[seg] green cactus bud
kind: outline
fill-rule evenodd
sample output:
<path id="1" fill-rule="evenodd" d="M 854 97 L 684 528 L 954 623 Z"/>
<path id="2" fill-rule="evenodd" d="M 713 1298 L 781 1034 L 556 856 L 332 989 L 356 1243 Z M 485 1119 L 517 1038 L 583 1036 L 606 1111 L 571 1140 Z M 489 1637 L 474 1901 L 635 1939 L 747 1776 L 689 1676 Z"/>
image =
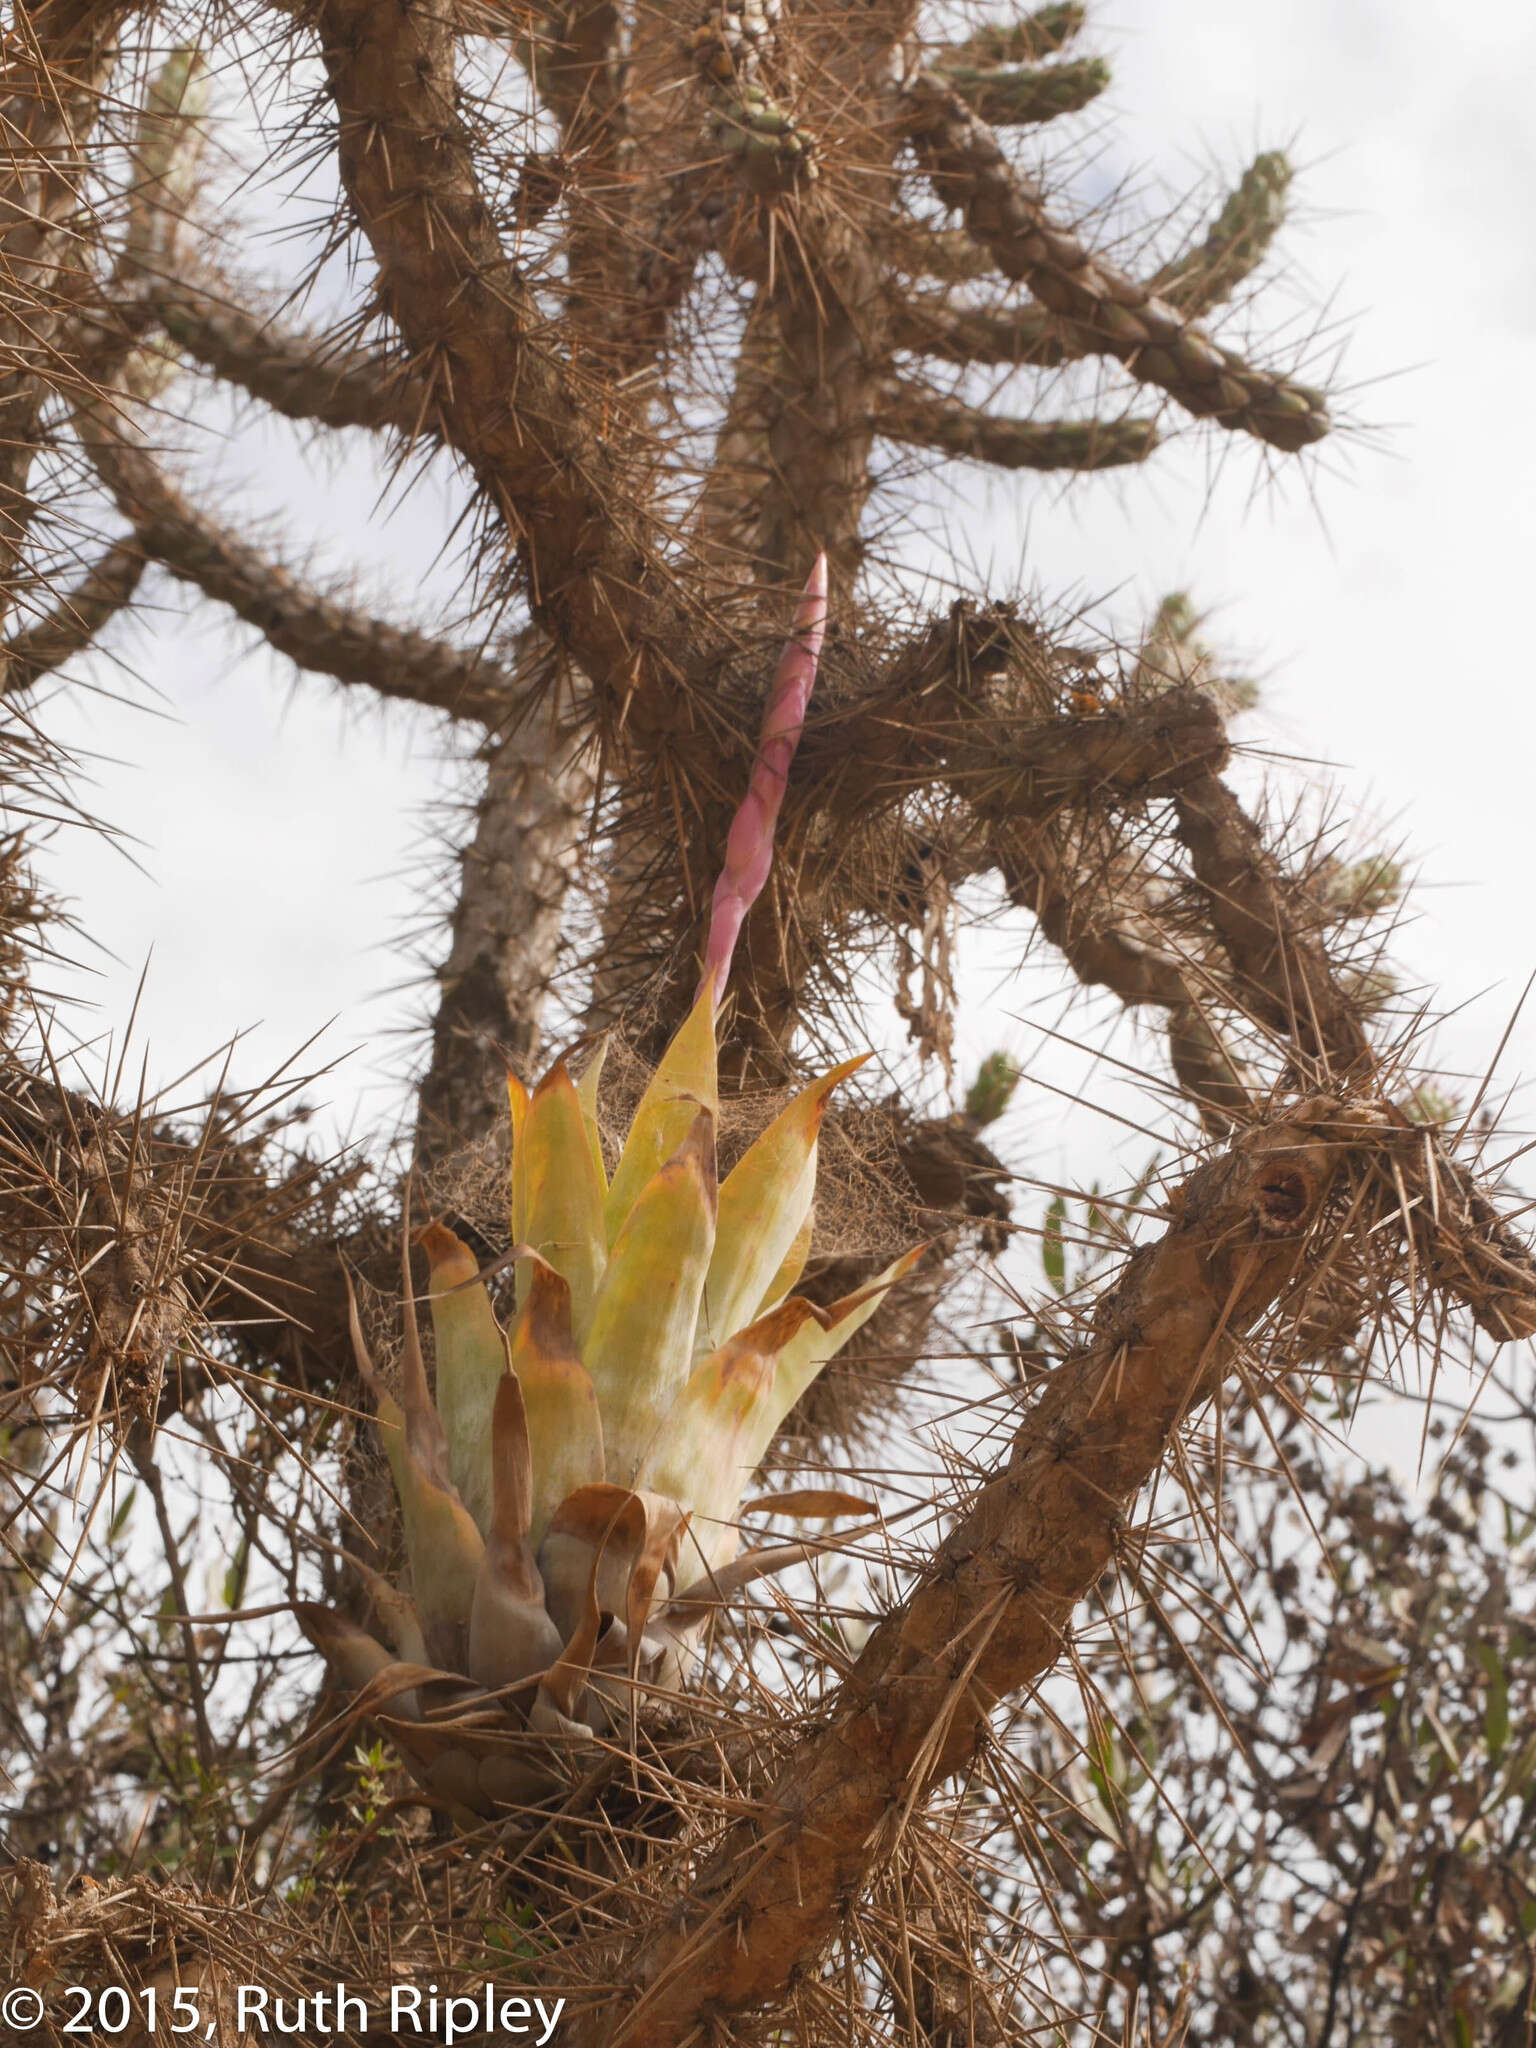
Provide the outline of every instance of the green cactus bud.
<path id="1" fill-rule="evenodd" d="M 1187 593 L 1174 591 L 1162 599 L 1145 636 L 1137 666 L 1137 680 L 1145 686 L 1164 687 L 1192 682 L 1212 695 L 1224 715 L 1230 718 L 1255 707 L 1260 697 L 1259 687 L 1250 679 L 1219 674 L 1212 649 L 1198 636 L 1201 617 Z"/>
<path id="2" fill-rule="evenodd" d="M 964 1116 L 976 1127 L 983 1127 L 999 1119 L 1007 1109 L 1022 1075 L 1022 1068 L 1007 1051 L 997 1050 L 984 1059 L 966 1095 Z"/>
<path id="3" fill-rule="evenodd" d="M 813 142 L 800 131 L 795 117 L 780 106 L 756 83 L 741 84 L 733 98 L 714 109 L 711 122 L 724 147 L 737 156 L 748 182 L 759 192 L 787 191 L 814 181 L 818 175 Z"/>
<path id="4" fill-rule="evenodd" d="M 941 68 L 947 81 L 981 118 L 995 126 L 1035 125 L 1083 109 L 1105 90 L 1110 81 L 1109 66 L 1097 58 L 1058 66 L 980 67 L 947 61 Z"/>
<path id="5" fill-rule="evenodd" d="M 1369 918 L 1392 908 L 1401 900 L 1405 880 L 1401 864 L 1383 856 L 1370 856 L 1345 866 L 1334 866 L 1324 882 L 1323 897 L 1328 906 L 1347 918 Z"/>
<path id="6" fill-rule="evenodd" d="M 1051 4 L 1007 23 L 985 25 L 950 53 L 955 61 L 987 66 L 1024 63 L 1058 53 L 1081 32 L 1086 16 L 1084 7 L 1071 0 L 1064 0 L 1064 4 Z"/>
<path id="7" fill-rule="evenodd" d="M 1194 635 L 1199 623 L 1199 616 L 1187 592 L 1173 592 L 1161 599 L 1148 639 L 1168 644 L 1186 641 Z"/>
<path id="8" fill-rule="evenodd" d="M 1458 1097 L 1433 1084 L 1421 1084 L 1410 1092 L 1400 1106 L 1414 1123 L 1446 1125 L 1461 1116 L 1462 1104 Z"/>
<path id="9" fill-rule="evenodd" d="M 1154 291 L 1186 314 L 1202 314 L 1224 301 L 1261 263 L 1284 219 L 1293 170 L 1283 152 L 1265 152 L 1255 159 L 1226 199 L 1200 244 L 1159 271 L 1152 281 Z"/>

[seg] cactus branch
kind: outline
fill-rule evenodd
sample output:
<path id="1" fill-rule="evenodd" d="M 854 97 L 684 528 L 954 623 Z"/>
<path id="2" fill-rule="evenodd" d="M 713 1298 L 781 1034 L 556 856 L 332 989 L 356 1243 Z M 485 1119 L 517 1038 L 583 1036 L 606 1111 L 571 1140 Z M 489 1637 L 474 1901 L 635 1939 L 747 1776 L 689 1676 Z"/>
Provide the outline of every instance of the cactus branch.
<path id="1" fill-rule="evenodd" d="M 477 1143 L 502 1127 L 506 1112 L 506 1058 L 526 1064 L 537 1051 L 541 1010 L 558 965 L 567 899 L 580 863 L 582 829 L 592 800 L 595 772 L 592 754 L 561 695 L 555 695 L 488 748 L 486 781 L 471 842 L 464 852 L 448 956 L 436 976 L 440 992 L 428 1066 L 417 1097 L 417 1158 L 424 1163 Z"/>
<path id="2" fill-rule="evenodd" d="M 155 280 L 144 293 L 145 303 L 177 347 L 218 377 L 248 392 L 285 417 L 332 427 L 391 429 L 413 436 L 435 429 L 431 388 L 382 351 L 338 347 L 325 338 L 286 330 L 274 319 L 264 319 L 252 310 L 255 296 L 225 280 L 204 275 L 195 280 L 167 277 Z"/>
<path id="3" fill-rule="evenodd" d="M 88 647 L 115 615 L 131 602 L 137 591 L 147 561 L 142 545 L 131 539 L 113 543 L 100 555 L 73 589 L 61 596 L 48 615 L 0 646 L 0 695 L 24 691 Z"/>
<path id="4" fill-rule="evenodd" d="M 1097 58 L 1050 66 L 980 67 L 945 59 L 937 74 L 981 119 L 995 126 L 1035 125 L 1084 109 L 1110 85 L 1108 64 Z"/>
<path id="5" fill-rule="evenodd" d="M 1150 280 L 1150 290 L 1187 317 L 1201 317 L 1231 297 L 1264 260 L 1285 218 L 1292 171 L 1287 157 L 1278 151 L 1257 155 L 1227 198 L 1199 245 L 1163 267 Z"/>
<path id="6" fill-rule="evenodd" d="M 900 349 L 964 365 L 1009 365 L 1051 368 L 1088 356 L 1107 353 L 1092 334 L 1033 305 L 1009 306 L 953 306 L 942 293 L 916 291 L 902 294 L 892 308 L 892 340 Z"/>
<path id="7" fill-rule="evenodd" d="M 384 695 L 425 704 L 459 717 L 490 723 L 505 712 L 509 698 L 507 676 L 496 664 L 421 633 L 372 618 L 334 596 L 314 588 L 190 504 L 148 454 L 98 410 L 83 418 L 92 461 L 132 529 L 142 552 L 255 626 L 274 648 L 301 667 L 348 684 L 366 684 Z"/>
<path id="8" fill-rule="evenodd" d="M 1064 955 L 1080 985 L 1110 989 L 1127 1007 L 1158 1006 L 1170 1010 L 1190 1000 L 1184 966 L 1164 934 L 1144 889 L 1137 888 L 1133 860 L 1115 858 L 1112 849 L 1090 862 L 1078 833 L 1075 846 L 1054 820 L 1033 823 L 1017 814 L 997 817 L 987 843 L 988 857 L 1001 875 L 1012 900 L 1033 913 L 1046 939 Z"/>
<path id="9" fill-rule="evenodd" d="M 1012 21 L 985 24 L 961 43 L 947 47 L 940 57 L 946 68 L 956 64 L 982 66 L 1020 64 L 1059 54 L 1080 34 L 1086 18 L 1086 10 L 1074 0 L 1063 0 L 1015 17 Z"/>
<path id="10" fill-rule="evenodd" d="M 667 573 L 649 515 L 640 510 L 625 443 L 603 433 L 600 403 L 589 405 L 542 338 L 547 322 L 535 295 L 501 248 L 458 110 L 454 24 L 449 16 L 416 0 L 382 11 L 368 0 L 323 0 L 313 13 L 337 120 L 336 140 L 342 185 L 379 267 L 379 296 L 434 395 L 445 438 L 463 455 L 516 538 L 535 618 L 593 681 L 593 711 L 640 737 L 664 710 L 670 675 L 668 651 L 683 643 L 681 624 L 662 588 Z"/>
<path id="11" fill-rule="evenodd" d="M 990 249 L 1004 273 L 1025 282 L 1044 307 L 1092 336 L 1092 351 L 1119 359 L 1136 380 L 1163 388 L 1192 414 L 1252 435 L 1291 452 L 1313 443 L 1329 431 L 1329 415 L 1322 394 L 1287 377 L 1253 368 L 1232 351 L 1217 346 L 1175 308 L 1089 252 L 1075 234 L 1052 223 L 1038 187 L 1010 164 L 993 131 L 935 76 L 925 73 L 914 84 L 908 98 L 912 139 L 941 199 L 961 212 L 970 234 Z"/>
<path id="12" fill-rule="evenodd" d="M 950 284 L 973 282 L 996 276 L 996 267 L 990 253 L 961 228 L 936 228 L 924 221 L 898 216 L 892 227 L 893 268 L 898 275 L 936 278 Z"/>
<path id="13" fill-rule="evenodd" d="M 963 364 L 1016 364 L 1047 368 L 1097 354 L 1115 354 L 1091 327 L 1078 325 L 1036 306 L 954 306 L 942 295 L 913 291 L 899 295 L 892 308 L 893 338 L 897 347 Z M 1199 246 L 1155 272 L 1144 288 L 1187 318 L 1203 317 L 1228 299 L 1263 261 L 1284 219 L 1291 172 L 1285 156 L 1272 152 L 1257 157 L 1227 200 Z M 952 282 L 973 280 L 987 274 L 994 266 L 968 232 L 952 230 L 912 236 L 913 253 L 905 268 Z"/>
<path id="14" fill-rule="evenodd" d="M 1001 417 L 954 399 L 932 396 L 906 380 L 892 379 L 884 386 L 877 425 L 888 438 L 1011 469 L 1091 471 L 1146 461 L 1160 443 L 1154 423 L 1138 419 L 1058 421 L 1021 420 Z"/>
<path id="15" fill-rule="evenodd" d="M 1336 1072 L 1357 1070 L 1371 1062 L 1370 1042 L 1355 1006 L 1340 987 L 1316 930 L 1316 908 L 1283 872 L 1266 847 L 1261 832 L 1216 774 L 1199 774 L 1189 778 L 1175 795 L 1176 828 L 1203 892 L 1210 924 L 1228 954 L 1240 1002 L 1260 1021 L 1281 1031 L 1309 1056 Z"/>
<path id="16" fill-rule="evenodd" d="M 83 223 L 90 219 L 82 168 L 123 23 L 131 9 L 94 0 L 57 0 L 16 10 L 0 51 L 0 125 L 5 137 L 0 169 L 0 271 L 7 285 L 0 307 L 0 621 L 15 594 L 36 508 L 26 492 L 44 404 L 53 391 L 71 398 L 88 394 L 88 382 L 59 339 L 66 324 Z"/>

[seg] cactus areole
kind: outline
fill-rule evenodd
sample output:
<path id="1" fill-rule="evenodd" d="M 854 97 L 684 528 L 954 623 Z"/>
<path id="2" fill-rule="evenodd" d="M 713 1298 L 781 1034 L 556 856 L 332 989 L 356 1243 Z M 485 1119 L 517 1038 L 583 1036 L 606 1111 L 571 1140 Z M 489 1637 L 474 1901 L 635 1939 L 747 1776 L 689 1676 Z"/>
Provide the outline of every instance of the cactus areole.
<path id="1" fill-rule="evenodd" d="M 409 1589 L 370 1580 L 379 1638 L 312 1602 L 299 1605 L 299 1620 L 352 1706 L 388 1733 L 421 1781 L 451 1808 L 474 1815 L 542 1799 L 569 1777 L 573 1753 L 625 1728 L 639 1693 L 679 1687 L 710 1615 L 753 1580 L 805 1556 L 799 1544 L 740 1550 L 739 1503 L 778 1426 L 823 1366 L 860 1328 L 917 1255 L 909 1253 L 862 1291 L 824 1309 L 793 1292 L 809 1251 L 819 1129 L 832 1089 L 862 1061 L 837 1066 L 793 1099 L 716 1186 L 716 1007 L 744 915 L 766 878 L 777 811 L 814 676 L 825 606 L 824 564 L 816 564 L 775 680 L 748 793 L 736 817 L 712 911 L 700 994 L 646 1087 L 610 1180 L 597 1130 L 600 1055 L 576 1082 L 560 1059 L 531 1091 L 509 1076 L 512 1127 L 511 1228 L 516 1307 L 503 1325 L 469 1248 L 438 1222 L 421 1230 L 436 1355 L 435 1393 L 428 1385 L 405 1249 L 403 1366 L 398 1400 L 380 1382 L 353 1311 L 353 1338 L 401 1505 Z M 831 1489 L 782 1496 L 776 1508 L 821 1520 L 870 1514 L 868 1504 Z"/>

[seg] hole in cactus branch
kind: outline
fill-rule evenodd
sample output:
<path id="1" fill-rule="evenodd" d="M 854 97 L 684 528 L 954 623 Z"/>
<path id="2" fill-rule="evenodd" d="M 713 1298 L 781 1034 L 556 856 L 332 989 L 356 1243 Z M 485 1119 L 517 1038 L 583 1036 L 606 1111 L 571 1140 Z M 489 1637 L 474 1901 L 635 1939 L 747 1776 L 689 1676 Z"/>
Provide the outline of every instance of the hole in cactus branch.
<path id="1" fill-rule="evenodd" d="M 1267 1232 L 1279 1234 L 1295 1228 L 1307 1213 L 1311 1199 L 1311 1186 L 1306 1176 L 1298 1169 L 1275 1166 L 1267 1169 L 1255 1187 L 1254 1204 L 1258 1221 Z"/>

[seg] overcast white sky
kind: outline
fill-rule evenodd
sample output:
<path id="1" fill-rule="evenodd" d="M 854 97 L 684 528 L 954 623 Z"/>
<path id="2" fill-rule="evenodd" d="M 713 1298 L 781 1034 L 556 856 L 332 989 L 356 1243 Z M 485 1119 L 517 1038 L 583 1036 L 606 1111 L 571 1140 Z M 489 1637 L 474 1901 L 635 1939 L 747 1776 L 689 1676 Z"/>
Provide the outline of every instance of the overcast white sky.
<path id="1" fill-rule="evenodd" d="M 1103 616 L 1125 630 L 1169 588 L 1187 588 L 1216 615 L 1216 635 L 1266 674 L 1264 711 L 1248 728 L 1256 744 L 1327 759 L 1357 812 L 1406 840 L 1426 879 L 1406 953 L 1450 1007 L 1482 997 L 1440 1035 L 1447 1059 L 1474 1067 L 1489 1056 L 1536 956 L 1527 882 L 1535 718 L 1524 633 L 1512 618 L 1536 548 L 1536 261 L 1527 216 L 1536 178 L 1536 12 L 1514 0 L 1232 7 L 1217 0 L 1123 0 L 1096 25 L 1115 69 L 1111 123 L 1100 135 L 1099 178 L 1138 174 L 1173 193 L 1268 146 L 1287 146 L 1301 170 L 1288 249 L 1295 304 L 1321 308 L 1346 346 L 1347 408 L 1366 428 L 1270 481 L 1257 448 L 1193 434 L 1146 471 L 1072 486 L 959 472 L 966 549 L 1008 585 L 1020 577 L 1051 593 L 1116 594 Z M 120 1030 L 146 957 L 151 966 L 138 1029 L 155 1075 L 168 1077 L 234 1031 L 256 1027 L 240 1067 L 252 1079 L 334 1018 L 330 1052 L 365 1046 L 327 1086 L 339 1125 L 399 1097 L 384 1076 L 423 997 L 400 992 L 399 936 L 418 916 L 423 839 L 461 778 L 432 720 L 302 680 L 211 609 L 161 580 L 162 623 L 120 642 L 143 683 L 117 683 L 134 707 L 66 690 L 48 715 L 60 737 L 94 750 L 99 808 L 135 840 L 138 866 L 82 835 L 60 839 L 48 871 L 118 958 L 96 961 L 97 1022 Z M 289 524 L 340 564 L 374 489 L 362 451 L 318 472 L 297 436 L 230 411 L 230 437 L 207 473 L 267 511 L 298 500 Z M 454 507 L 442 492 L 367 544 L 384 552 L 379 602 L 407 600 Z M 1006 1018 L 1021 1002 L 977 969 L 965 1057 L 1030 1036 Z M 1053 1112 L 1029 1119 L 1047 1176 L 1071 1170 Z M 1503 1070 L 1512 1082 L 1536 1057 L 1536 1016 L 1516 1030 Z"/>

